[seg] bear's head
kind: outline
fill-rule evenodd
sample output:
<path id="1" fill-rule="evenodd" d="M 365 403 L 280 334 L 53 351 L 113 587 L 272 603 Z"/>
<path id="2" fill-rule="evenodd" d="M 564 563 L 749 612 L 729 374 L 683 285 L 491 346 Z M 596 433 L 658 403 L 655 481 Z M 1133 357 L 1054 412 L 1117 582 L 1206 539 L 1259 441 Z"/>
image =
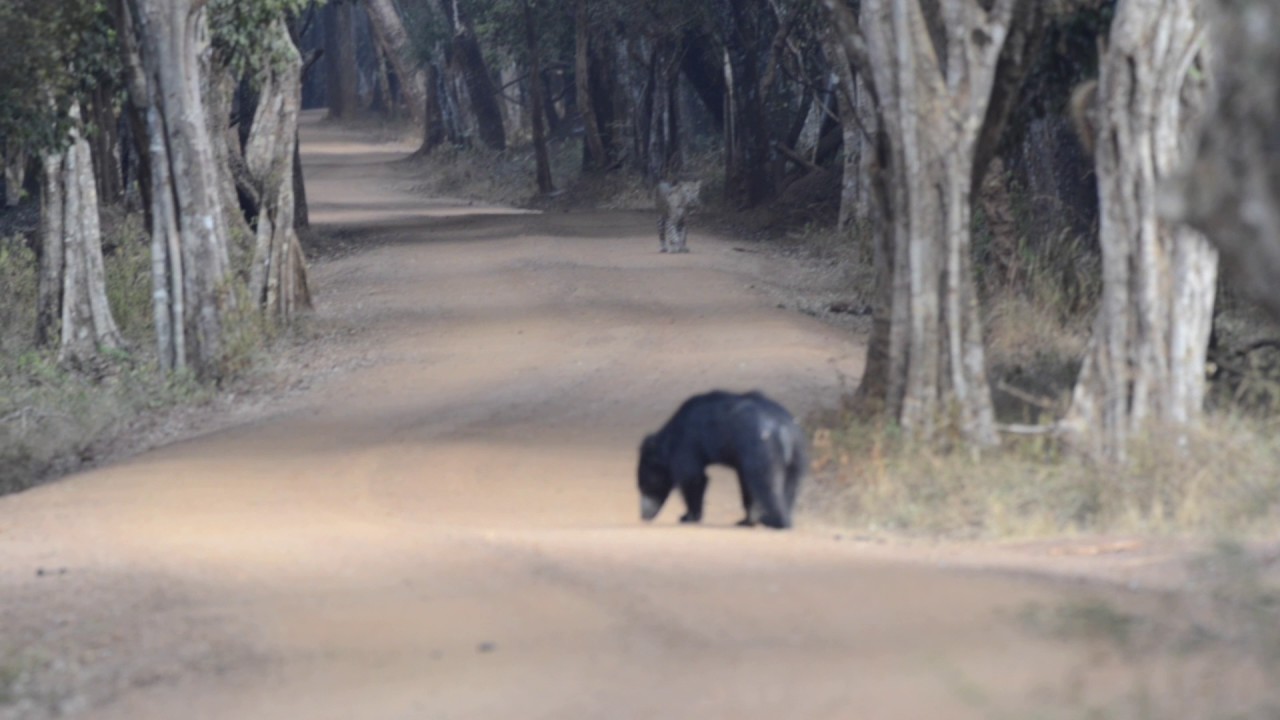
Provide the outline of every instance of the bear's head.
<path id="1" fill-rule="evenodd" d="M 665 461 L 656 435 L 651 434 L 644 439 L 640 451 L 638 470 L 638 482 L 641 498 L 641 516 L 643 520 L 649 521 L 656 517 L 673 488 L 673 479 Z"/>

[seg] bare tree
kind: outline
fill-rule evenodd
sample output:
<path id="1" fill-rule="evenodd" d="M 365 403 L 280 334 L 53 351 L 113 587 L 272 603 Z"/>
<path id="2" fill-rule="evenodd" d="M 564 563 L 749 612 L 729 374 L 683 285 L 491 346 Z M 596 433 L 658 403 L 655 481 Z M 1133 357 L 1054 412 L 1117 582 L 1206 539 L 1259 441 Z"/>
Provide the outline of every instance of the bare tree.
<path id="1" fill-rule="evenodd" d="M 424 72 L 417 62 L 401 16 L 393 0 L 364 0 L 364 5 L 368 13 L 371 25 L 380 45 L 387 50 L 387 55 L 401 81 L 401 86 L 415 124 L 423 124 L 426 107 L 426 78 Z"/>
<path id="2" fill-rule="evenodd" d="M 874 158 L 873 135 L 876 124 L 875 110 L 865 84 L 855 71 L 834 27 L 829 26 L 823 30 L 821 38 L 824 55 L 836 78 L 837 102 L 840 118 L 844 161 L 843 166 L 839 212 L 837 225 L 841 230 L 870 229 L 875 206 L 870 195 L 870 181 Z"/>
<path id="3" fill-rule="evenodd" d="M 471 21 L 464 8 L 455 0 L 438 0 L 449 23 L 452 35 L 449 45 L 447 71 L 453 78 L 455 86 L 459 89 L 459 104 L 465 104 L 474 117 L 479 138 L 488 147 L 494 150 L 506 149 L 506 135 L 497 89 L 494 84 Z"/>
<path id="4" fill-rule="evenodd" d="M 577 0 L 575 7 L 575 66 L 574 70 L 578 103 L 583 121 L 587 163 L 597 169 L 602 169 L 609 164 L 609 159 L 600 130 L 600 125 L 593 101 L 591 83 L 591 63 L 588 0 Z"/>
<path id="5" fill-rule="evenodd" d="M 74 104 L 70 111 L 73 126 L 70 145 L 66 149 L 48 153 L 44 158 L 44 181 L 41 200 L 42 250 L 39 276 L 37 339 L 42 343 L 52 343 L 54 326 L 60 322 L 59 361 L 80 368 L 92 367 L 103 349 L 119 349 L 123 343 L 108 304 L 99 220 L 99 210 L 91 149 L 83 134 L 79 104 Z"/>
<path id="6" fill-rule="evenodd" d="M 522 15 L 526 48 L 529 66 L 530 112 L 533 135 L 532 139 L 536 158 L 536 180 L 539 192 L 545 195 L 554 191 L 547 145 L 544 118 L 544 107 L 546 103 L 546 93 L 543 85 L 536 24 L 529 0 L 521 0 Z"/>
<path id="7" fill-rule="evenodd" d="M 355 37 L 351 15 L 354 9 L 353 3 L 333 0 L 325 6 L 323 18 L 324 30 L 327 93 L 330 117 L 349 120 L 359 112 L 356 72 L 357 68 Z"/>
<path id="8" fill-rule="evenodd" d="M 1125 0 L 1118 5 L 1098 80 L 1095 153 L 1099 188 L 1103 283 L 1102 299 L 1090 343 L 1063 427 L 1088 454 L 1115 461 L 1124 459 L 1129 438 L 1149 428 L 1184 427 L 1200 417 L 1204 400 L 1206 351 L 1211 328 L 1217 268 L 1217 253 L 1197 232 L 1157 216 L 1159 183 L 1178 172 L 1204 97 L 1203 72 L 1191 72 L 1202 64 L 1203 35 L 1198 0 Z"/>
<path id="9" fill-rule="evenodd" d="M 151 177 L 152 259 L 155 318 L 159 361 L 163 370 L 193 369 L 199 377 L 216 378 L 221 370 L 224 313 L 234 305 L 234 296 L 229 290 L 230 269 L 227 229 L 219 178 L 202 91 L 201 56 L 208 53 L 208 36 L 205 3 L 200 0 L 126 0 L 121 5 L 122 40 L 129 69 L 131 102 L 145 115 Z"/>
<path id="10" fill-rule="evenodd" d="M 285 48 L 284 61 L 268 65 L 262 78 L 258 102 L 245 152 L 245 161 L 260 201 L 249 282 L 249 295 L 263 307 L 270 318 L 286 323 L 297 311 L 311 307 L 304 255 L 295 229 L 294 164 L 301 91 L 300 87 L 302 60 L 294 45 L 283 19 L 277 19 L 273 30 L 280 48 Z"/>
<path id="11" fill-rule="evenodd" d="M 1280 145 L 1276 140 L 1276 128 L 1280 126 L 1280 5 L 1274 2 L 1243 3 L 1214 0 L 1205 4 L 1212 9 L 1211 22 L 1214 44 L 1215 103 L 1204 126 L 1204 132 L 1185 178 L 1184 213 L 1188 221 L 1206 233 L 1221 252 L 1226 270 L 1279 321 L 1280 319 Z"/>
<path id="12" fill-rule="evenodd" d="M 863 0 L 857 13 L 843 0 L 825 0 L 848 58 L 854 62 L 873 95 L 879 121 L 877 143 L 881 154 L 876 193 L 883 224 L 876 242 L 879 283 L 876 322 L 878 337 L 872 340 L 862 392 L 880 399 L 911 435 L 921 439 L 933 438 L 943 418 L 951 417 L 966 440 L 983 446 L 998 443 L 986 367 L 982 327 L 971 261 L 970 236 L 972 177 L 1002 51 L 1015 17 L 1016 0 L 994 0 L 985 7 L 975 0 L 931 4 L 928 12 L 919 0 Z"/>

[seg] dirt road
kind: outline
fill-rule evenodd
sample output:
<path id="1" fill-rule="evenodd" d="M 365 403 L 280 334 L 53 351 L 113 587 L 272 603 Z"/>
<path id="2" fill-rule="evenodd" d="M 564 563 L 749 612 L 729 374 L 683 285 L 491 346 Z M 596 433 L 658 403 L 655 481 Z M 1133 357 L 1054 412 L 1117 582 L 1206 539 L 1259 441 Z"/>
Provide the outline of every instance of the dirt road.
<path id="1" fill-rule="evenodd" d="M 1080 658 L 1062 645 L 1029 637 L 1014 618 L 1024 603 L 1084 593 L 1054 583 L 878 560 L 810 525 L 789 533 L 732 528 L 740 512 L 730 476 L 714 474 L 705 527 L 678 527 L 672 506 L 651 527 L 640 524 L 633 480 L 636 446 L 688 394 L 713 387 L 765 389 L 801 413 L 835 397 L 842 376 L 857 377 L 863 353 L 855 338 L 777 306 L 766 290 L 786 267 L 694 232 L 690 256 L 661 256 L 648 214 L 521 214 L 405 193 L 385 166 L 405 148 L 369 145 L 314 123 L 306 128 L 305 161 L 313 219 L 359 251 L 314 265 L 318 323 L 335 333 L 318 345 L 311 388 L 263 419 L 0 500 L 0 717 L 205 718 L 983 718 L 1049 698 Z"/>

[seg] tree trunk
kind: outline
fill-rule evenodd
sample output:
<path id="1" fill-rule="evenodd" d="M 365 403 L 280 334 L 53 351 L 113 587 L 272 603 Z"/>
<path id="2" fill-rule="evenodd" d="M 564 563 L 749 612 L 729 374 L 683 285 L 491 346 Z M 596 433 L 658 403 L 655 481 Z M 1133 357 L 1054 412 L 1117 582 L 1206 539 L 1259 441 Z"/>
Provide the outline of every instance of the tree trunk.
<path id="1" fill-rule="evenodd" d="M 856 229 L 866 235 L 871 231 L 870 214 L 872 207 L 869 185 L 872 169 L 873 154 L 871 144 L 872 132 L 876 125 L 874 108 L 869 101 L 868 93 L 854 70 L 834 28 L 829 26 L 823 33 L 823 52 L 837 79 L 837 102 L 840 119 L 844 160 L 838 221 L 838 228 L 845 231 Z"/>
<path id="2" fill-rule="evenodd" d="M 161 368 L 169 372 L 191 368 L 199 378 L 215 379 L 221 375 L 224 315 L 233 306 L 227 229 L 211 135 L 203 97 L 200 58 L 208 52 L 208 34 L 203 3 L 186 0 L 126 0 L 126 26 L 135 32 L 144 96 L 132 102 L 146 109 L 152 188 L 152 256 L 158 356 Z"/>
<path id="3" fill-rule="evenodd" d="M 44 159 L 44 173 L 41 200 L 41 248 L 37 292 L 37 313 L 35 333 L 37 346 L 48 347 L 53 343 L 58 331 L 61 315 L 65 258 L 65 235 L 64 224 L 66 220 L 65 205 L 65 158 L 60 154 L 49 154 Z"/>
<path id="4" fill-rule="evenodd" d="M 441 73 L 438 66 L 432 62 L 426 69 L 425 107 L 422 144 L 417 152 L 418 155 L 428 155 L 446 140 L 446 125 L 441 96 L 443 91 Z"/>
<path id="5" fill-rule="evenodd" d="M 273 321 L 287 323 L 298 311 L 311 307 L 305 261 L 295 229 L 294 165 L 300 95 L 301 60 L 283 21 L 277 20 L 275 31 L 280 46 L 288 60 L 268 70 L 262 79 L 259 100 L 245 154 L 248 170 L 258 189 L 261 205 L 257 220 L 255 243 L 249 281 L 249 295 Z"/>
<path id="6" fill-rule="evenodd" d="M 494 85 L 470 20 L 455 1 L 445 0 L 444 5 L 453 29 L 450 56 L 451 69 L 458 77 L 468 97 L 471 111 L 474 115 L 480 140 L 488 147 L 494 150 L 505 150 L 506 142 L 501 109 L 498 100 L 498 92 Z"/>
<path id="7" fill-rule="evenodd" d="M 725 5 L 723 9 L 722 34 L 725 44 L 724 69 L 727 92 L 725 105 L 726 147 L 725 187 L 730 201 L 738 207 L 754 207 L 771 198 L 775 190 L 770 165 L 770 142 L 761 87 L 759 49 L 750 41 L 759 35 L 754 26 L 765 12 L 752 0 L 721 0 Z"/>
<path id="8" fill-rule="evenodd" d="M 883 398 L 881 405 L 896 415 L 909 435 L 922 440 L 934 439 L 944 422 L 954 421 L 956 431 L 972 444 L 993 445 L 998 442 L 986 371 L 981 320 L 971 262 L 970 214 L 974 161 L 1002 49 L 1013 16 L 1014 0 L 995 0 L 988 12 L 972 2 L 941 3 L 933 15 L 927 14 L 918 0 L 863 0 L 860 21 L 842 0 L 824 0 L 847 52 L 876 96 L 879 116 L 880 212 L 882 238 L 877 239 L 878 299 L 889 307 L 878 307 L 861 394 Z"/>
<path id="9" fill-rule="evenodd" d="M 324 30 L 327 95 L 330 117 L 339 120 L 350 120 L 359 113 L 356 71 L 357 66 L 354 29 L 351 14 L 354 9 L 351 3 L 335 1 L 328 2 L 324 10 Z"/>
<path id="10" fill-rule="evenodd" d="M 123 198 L 123 192 L 121 170 L 119 156 L 119 141 L 117 119 L 112 98 L 100 85 L 92 93 L 88 107 L 92 128 L 88 138 L 91 145 L 93 164 L 93 175 L 97 184 L 97 192 L 100 200 L 107 204 L 115 204 Z"/>
<path id="11" fill-rule="evenodd" d="M 552 179 L 544 123 L 545 89 L 542 79 L 536 28 L 533 14 L 527 0 L 521 1 L 524 24 L 526 47 L 529 59 L 529 76 L 528 81 L 531 99 L 530 110 L 536 165 L 536 175 L 537 185 L 541 194 L 546 195 L 554 190 Z"/>
<path id="12" fill-rule="evenodd" d="M 294 228 L 298 230 L 310 227 L 309 218 L 309 207 L 306 194 L 304 177 L 300 155 L 300 140 L 296 131 L 292 149 L 293 157 L 292 182 L 295 203 L 294 218 Z"/>
<path id="13" fill-rule="evenodd" d="M 1280 126 L 1280 6 L 1273 2 L 1248 2 L 1246 13 L 1239 3 L 1214 0 L 1205 4 L 1212 9 L 1214 52 L 1215 102 L 1185 179 L 1182 209 L 1188 221 L 1207 234 L 1210 241 L 1220 250 L 1229 275 L 1280 322 L 1280 204 L 1280 151 L 1275 130 Z"/>
<path id="14" fill-rule="evenodd" d="M 582 116 L 584 128 L 584 139 L 586 150 L 586 167 L 597 169 L 605 169 L 611 163 L 606 151 L 602 137 L 591 90 L 590 46 L 588 0 L 577 0 L 575 12 L 575 79 L 577 86 L 577 104 Z"/>
<path id="15" fill-rule="evenodd" d="M 59 362 L 83 370 L 93 369 L 104 349 L 119 349 L 123 343 L 108 305 L 102 252 L 97 190 L 93 173 L 92 149 L 82 133 L 79 105 L 73 105 L 70 112 L 76 127 L 72 130 L 71 144 L 66 150 L 45 157 L 45 182 L 41 208 L 44 241 L 38 295 L 38 338 L 45 343 L 52 341 L 53 317 L 61 320 Z"/>
<path id="16" fill-rule="evenodd" d="M 199 70 L 201 81 L 201 92 L 213 161 L 212 171 L 216 179 L 224 225 L 227 231 L 225 238 L 232 270 L 243 275 L 251 255 L 252 233 L 249 223 L 258 215 L 261 199 L 247 177 L 239 129 L 232 124 L 232 109 L 237 83 L 227 68 L 217 63 L 212 53 L 204 53 L 200 55 Z M 253 93 L 241 93 L 241 113 L 251 112 Z"/>
<path id="17" fill-rule="evenodd" d="M 15 207 L 21 202 L 25 180 L 26 164 L 26 153 L 15 143 L 6 143 L 4 150 L 3 163 L 5 186 L 5 207 Z"/>
<path id="18" fill-rule="evenodd" d="M 648 59 L 648 73 L 638 118 L 640 122 L 637 132 L 646 179 L 651 183 L 671 178 L 680 165 L 680 150 L 678 132 L 678 111 L 675 94 L 679 70 L 679 50 L 667 40 L 660 39 L 652 43 L 652 49 Z"/>
<path id="19" fill-rule="evenodd" d="M 420 126 L 423 122 L 423 114 L 425 110 L 425 74 L 415 58 L 410 40 L 394 0 L 364 0 L 372 27 L 400 79 L 401 87 L 414 122 Z"/>
<path id="20" fill-rule="evenodd" d="M 1177 430 L 1194 422 L 1201 414 L 1205 390 L 1205 365 L 1216 283 L 1217 255 L 1210 245 L 1191 229 L 1160 219 L 1157 212 L 1158 185 L 1179 170 L 1190 125 L 1203 104 L 1204 88 L 1191 71 L 1201 61 L 1201 23 L 1197 0 L 1125 0 L 1117 9 L 1099 78 L 1098 141 L 1095 146 L 1100 205 L 1100 240 L 1103 258 L 1103 292 L 1091 340 L 1063 426 L 1081 449 L 1100 460 L 1123 461 L 1130 438 L 1148 429 Z"/>

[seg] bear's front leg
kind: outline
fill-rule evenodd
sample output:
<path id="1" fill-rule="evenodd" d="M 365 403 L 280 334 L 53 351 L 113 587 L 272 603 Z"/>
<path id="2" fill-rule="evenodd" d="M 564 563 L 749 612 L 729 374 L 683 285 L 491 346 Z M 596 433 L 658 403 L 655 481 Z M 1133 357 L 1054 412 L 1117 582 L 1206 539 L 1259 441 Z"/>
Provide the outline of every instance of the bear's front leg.
<path id="1" fill-rule="evenodd" d="M 696 523 L 701 521 L 703 510 L 703 502 L 708 480 L 705 474 L 701 474 L 680 482 L 681 492 L 687 508 L 686 514 L 680 518 L 682 523 Z"/>

